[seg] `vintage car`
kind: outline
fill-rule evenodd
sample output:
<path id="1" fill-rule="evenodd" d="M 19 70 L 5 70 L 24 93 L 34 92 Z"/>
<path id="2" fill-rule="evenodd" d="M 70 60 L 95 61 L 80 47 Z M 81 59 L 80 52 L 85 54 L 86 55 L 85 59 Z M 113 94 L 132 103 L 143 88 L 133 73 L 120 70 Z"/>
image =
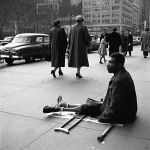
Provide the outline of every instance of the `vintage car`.
<path id="1" fill-rule="evenodd" d="M 5 59 L 6 63 L 7 63 L 10 65 L 12 64 L 14 60 L 19 60 L 23 59 L 27 62 L 32 62 L 37 58 L 41 58 L 39 59 L 45 58 L 46 60 L 50 60 L 51 56 L 51 53 L 49 49 L 49 36 L 48 34 L 32 33 L 23 33 L 15 36 L 11 43 L 7 44 L 3 46 L 0 46 L 0 58 L 3 59 L 1 58 Z"/>
<path id="2" fill-rule="evenodd" d="M 87 49 L 88 49 L 88 52 L 97 51 L 99 47 L 99 42 L 96 37 L 95 35 L 90 35 L 92 40 L 91 41 Z"/>
<path id="3" fill-rule="evenodd" d="M 8 36 L 10 37 L 6 37 L 2 40 L 0 40 L 0 45 L 5 45 L 9 43 L 13 40 L 14 36 Z"/>

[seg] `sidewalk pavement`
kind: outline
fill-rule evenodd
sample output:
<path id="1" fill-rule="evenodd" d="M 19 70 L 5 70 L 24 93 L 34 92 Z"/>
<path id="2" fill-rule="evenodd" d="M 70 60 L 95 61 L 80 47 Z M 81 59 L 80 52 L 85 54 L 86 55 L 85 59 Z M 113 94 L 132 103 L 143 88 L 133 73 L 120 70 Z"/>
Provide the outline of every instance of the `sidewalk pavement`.
<path id="1" fill-rule="evenodd" d="M 31 64 L 13 65 L 15 66 L 0 68 L 0 136 L 0 150 L 78 150 L 150 150 L 150 98 L 149 94 L 150 90 L 150 58 L 143 58 L 142 53 L 140 50 L 140 46 L 135 46 L 132 57 L 126 56 L 126 68 L 131 74 L 135 83 L 138 101 L 138 108 L 137 119 L 135 123 L 126 125 L 123 127 L 115 127 L 106 138 L 104 144 L 97 142 L 97 138 L 108 126 L 97 123 L 83 121 L 68 134 L 54 131 L 54 128 L 61 126 L 67 119 L 51 117 L 42 113 L 43 106 L 48 105 L 55 105 L 58 96 L 61 94 L 64 100 L 70 103 L 84 103 L 88 97 L 95 99 L 99 99 L 105 96 L 109 81 L 112 75 L 107 72 L 105 64 L 99 64 L 99 57 L 97 53 L 93 53 L 89 54 L 90 68 L 82 68 L 81 72 L 84 78 L 82 79 L 75 79 L 75 71 L 77 70 L 65 67 L 63 71 L 65 75 L 56 79 L 52 78 L 50 74 L 50 63 L 44 61 Z"/>

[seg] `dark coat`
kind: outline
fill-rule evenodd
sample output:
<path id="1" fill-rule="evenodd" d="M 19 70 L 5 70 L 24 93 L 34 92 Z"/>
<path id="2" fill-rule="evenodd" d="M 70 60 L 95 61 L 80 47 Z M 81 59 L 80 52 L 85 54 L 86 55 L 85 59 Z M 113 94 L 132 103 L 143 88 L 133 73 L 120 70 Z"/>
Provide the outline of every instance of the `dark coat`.
<path id="1" fill-rule="evenodd" d="M 135 88 L 134 83 L 129 73 L 123 68 L 123 69 L 119 71 L 116 75 L 114 75 L 109 83 L 109 85 L 106 96 L 103 103 L 101 107 L 102 111 L 102 113 L 99 118 L 101 121 L 101 119 L 104 120 L 106 119 L 111 120 L 115 122 L 122 123 L 128 123 L 134 121 L 137 111 L 137 100 Z"/>
<path id="2" fill-rule="evenodd" d="M 143 33 L 142 31 L 141 38 L 141 50 L 143 51 L 147 51 L 148 53 L 150 46 L 150 33 L 148 31 L 144 31 Z"/>
<path id="3" fill-rule="evenodd" d="M 87 54 L 87 47 L 89 44 L 91 40 L 91 38 L 89 34 L 86 26 L 84 26 L 80 23 L 78 24 L 76 24 L 71 27 L 71 29 L 69 39 L 69 47 L 68 47 L 70 51 L 69 52 L 69 59 L 68 66 L 71 67 L 76 67 L 76 68 L 84 66 L 89 66 L 89 64 Z"/>
<path id="4" fill-rule="evenodd" d="M 112 32 L 109 37 L 109 55 L 114 52 L 119 52 L 119 47 L 121 44 L 121 39 L 120 34 L 116 32 Z"/>
<path id="5" fill-rule="evenodd" d="M 65 65 L 65 55 L 67 44 L 67 36 L 64 29 L 60 27 L 55 27 L 51 29 L 50 32 L 50 40 L 51 56 L 51 63 L 52 67 L 64 67 Z"/>
<path id="6" fill-rule="evenodd" d="M 125 34 L 121 34 L 121 52 L 123 52 L 123 53 L 127 52 L 127 36 Z"/>
<path id="7" fill-rule="evenodd" d="M 134 35 L 130 34 L 128 35 L 127 36 L 127 51 L 132 51 L 133 49 L 133 36 Z"/>

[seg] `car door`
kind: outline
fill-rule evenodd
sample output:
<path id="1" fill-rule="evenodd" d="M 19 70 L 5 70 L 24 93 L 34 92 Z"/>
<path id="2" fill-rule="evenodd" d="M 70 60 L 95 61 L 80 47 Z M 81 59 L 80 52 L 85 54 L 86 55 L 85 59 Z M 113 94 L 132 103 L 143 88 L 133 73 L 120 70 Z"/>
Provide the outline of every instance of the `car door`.
<path id="1" fill-rule="evenodd" d="M 34 46 L 34 53 L 35 55 L 39 55 L 42 54 L 42 49 L 43 41 L 43 37 L 41 36 L 36 36 L 35 42 L 36 44 Z"/>
<path id="2" fill-rule="evenodd" d="M 49 56 L 50 52 L 49 45 L 49 39 L 50 41 L 49 36 L 44 36 L 43 39 L 43 46 L 42 44 L 44 53 L 48 54 Z"/>

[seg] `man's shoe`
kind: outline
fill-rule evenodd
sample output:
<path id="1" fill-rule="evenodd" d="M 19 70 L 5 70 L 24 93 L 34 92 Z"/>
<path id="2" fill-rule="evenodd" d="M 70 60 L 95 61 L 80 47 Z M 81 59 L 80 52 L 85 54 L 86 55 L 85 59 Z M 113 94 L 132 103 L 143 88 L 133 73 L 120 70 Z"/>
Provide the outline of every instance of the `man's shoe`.
<path id="1" fill-rule="evenodd" d="M 45 106 L 43 109 L 43 113 L 47 113 L 56 112 L 60 111 L 60 108 L 56 107 Z"/>

